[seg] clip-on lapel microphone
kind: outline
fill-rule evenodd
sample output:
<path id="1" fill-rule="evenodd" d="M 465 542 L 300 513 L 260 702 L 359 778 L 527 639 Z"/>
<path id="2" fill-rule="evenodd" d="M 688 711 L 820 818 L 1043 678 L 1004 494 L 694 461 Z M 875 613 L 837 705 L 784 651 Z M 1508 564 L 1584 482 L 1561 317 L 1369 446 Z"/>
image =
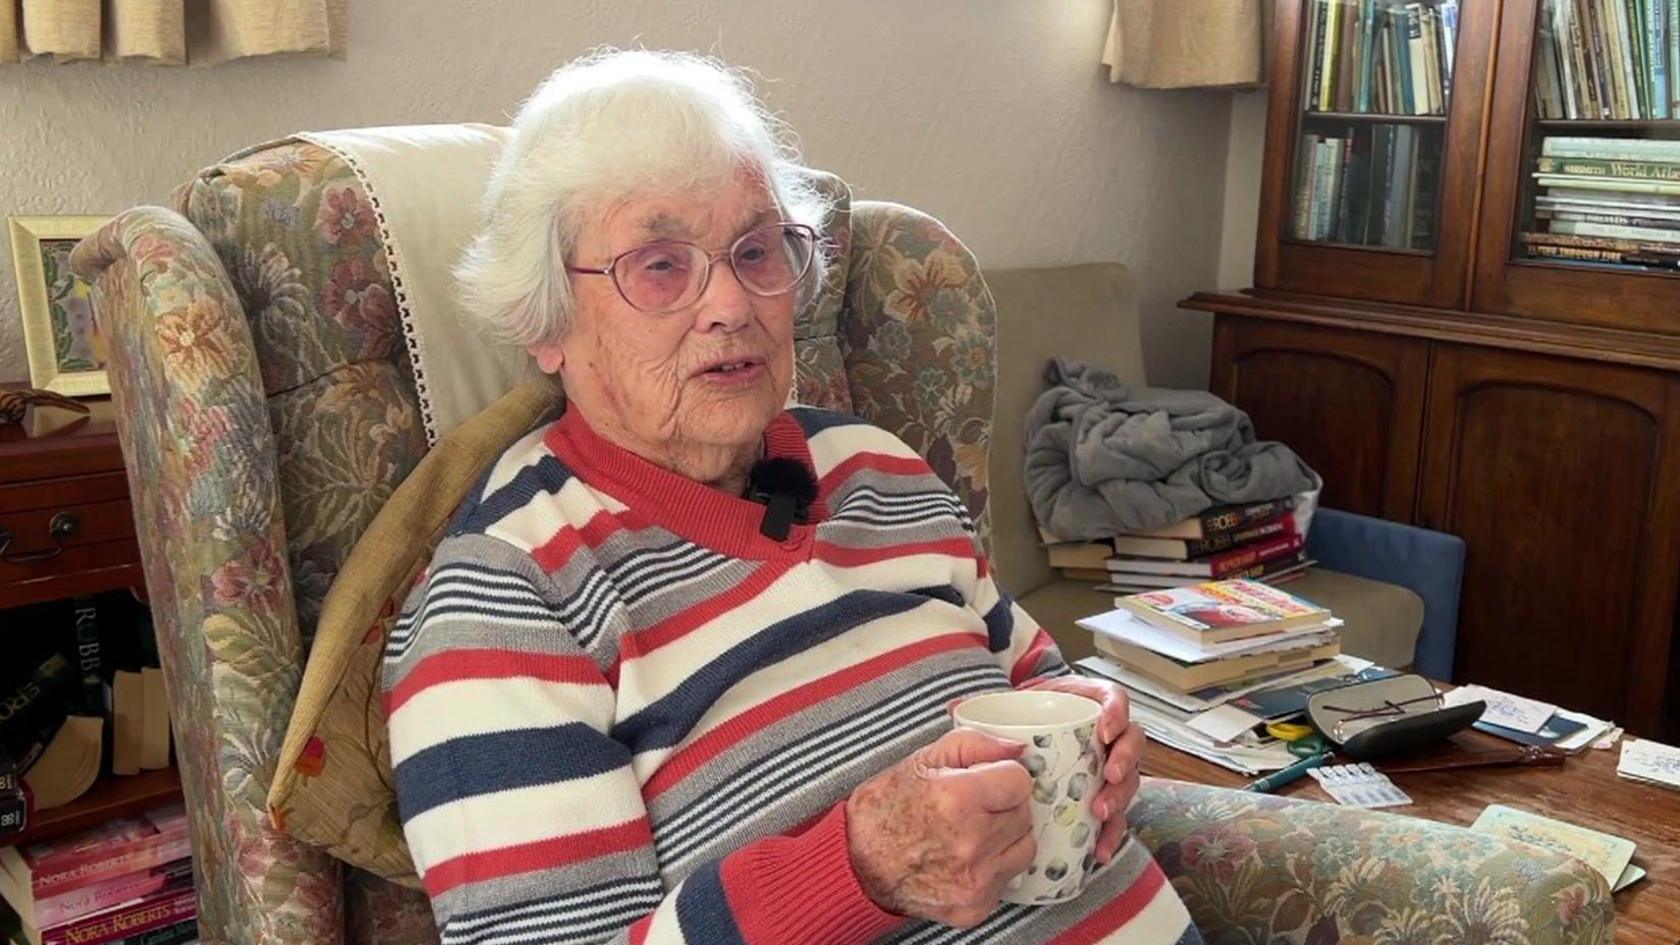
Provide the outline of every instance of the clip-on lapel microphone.
<path id="1" fill-rule="evenodd" d="M 804 524 L 808 522 L 810 506 L 818 494 L 818 484 L 808 467 L 796 459 L 777 457 L 757 461 L 750 469 L 748 498 L 767 505 L 760 527 L 761 535 L 776 541 L 786 540 L 794 523 Z"/>

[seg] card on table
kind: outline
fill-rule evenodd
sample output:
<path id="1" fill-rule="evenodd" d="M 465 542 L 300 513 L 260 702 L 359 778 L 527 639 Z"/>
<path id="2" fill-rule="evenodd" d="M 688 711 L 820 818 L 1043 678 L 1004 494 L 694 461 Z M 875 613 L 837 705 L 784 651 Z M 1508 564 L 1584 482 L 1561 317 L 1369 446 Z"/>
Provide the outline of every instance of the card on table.
<path id="1" fill-rule="evenodd" d="M 1671 788 L 1680 788 L 1680 748 L 1642 739 L 1628 739 L 1623 744 L 1622 752 L 1616 773 L 1623 778 Z"/>
<path id="2" fill-rule="evenodd" d="M 1580 859 L 1602 875 L 1612 889 L 1619 888 L 1624 873 L 1628 868 L 1636 847 L 1633 841 L 1495 803 L 1487 807 L 1470 829 L 1504 837 L 1570 855 Z"/>
<path id="3" fill-rule="evenodd" d="M 1464 685 L 1445 694 L 1444 704 L 1454 706 L 1480 700 L 1485 702 L 1487 707 L 1479 721 L 1521 732 L 1536 734 L 1550 721 L 1557 710 L 1556 706 L 1478 685 Z"/>

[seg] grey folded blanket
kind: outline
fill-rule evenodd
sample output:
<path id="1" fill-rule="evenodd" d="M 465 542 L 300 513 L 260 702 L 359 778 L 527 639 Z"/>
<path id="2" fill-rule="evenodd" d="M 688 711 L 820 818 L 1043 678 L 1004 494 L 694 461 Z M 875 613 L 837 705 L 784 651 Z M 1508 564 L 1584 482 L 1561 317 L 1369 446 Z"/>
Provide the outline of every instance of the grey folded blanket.
<path id="1" fill-rule="evenodd" d="M 1028 415 L 1025 482 L 1038 524 L 1063 539 L 1103 539 L 1118 532 L 1159 528 L 1189 518 L 1212 506 L 1262 501 L 1319 489 L 1322 478 L 1282 443 L 1257 441 L 1248 415 L 1209 392 L 1125 387 L 1112 373 L 1066 358 L 1055 358 L 1046 367 L 1045 379 L 1053 386 L 1038 398 Z"/>

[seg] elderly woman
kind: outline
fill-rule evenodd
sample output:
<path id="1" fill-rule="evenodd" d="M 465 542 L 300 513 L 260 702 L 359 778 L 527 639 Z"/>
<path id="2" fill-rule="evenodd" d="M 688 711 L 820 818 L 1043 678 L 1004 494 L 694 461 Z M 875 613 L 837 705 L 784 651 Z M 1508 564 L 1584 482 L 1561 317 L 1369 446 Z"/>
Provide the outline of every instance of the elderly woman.
<path id="1" fill-rule="evenodd" d="M 822 206 L 742 79 L 697 57 L 636 52 L 600 54 L 558 70 L 525 105 L 488 191 L 486 224 L 458 271 L 468 307 L 497 341 L 521 345 L 565 387 L 567 412 L 508 448 L 465 504 L 392 635 L 385 661 L 392 757 L 403 825 L 445 942 L 671 942 L 1173 942 L 1197 940 L 1183 907 L 1125 823 L 1144 741 L 1117 689 L 1070 676 L 1050 639 L 994 585 L 968 513 L 925 463 L 894 436 L 848 416 L 784 405 L 793 379 L 793 314 L 820 281 Z M 1001 890 L 1033 860 L 1029 775 L 1017 760 L 1022 746 L 970 731 L 951 732 L 946 710 L 956 699 L 1014 686 L 1065 689 L 1104 703 L 1099 732 L 1112 748 L 1094 810 L 1105 821 L 1088 890 L 1076 901 L 1045 907 L 998 906 Z"/>

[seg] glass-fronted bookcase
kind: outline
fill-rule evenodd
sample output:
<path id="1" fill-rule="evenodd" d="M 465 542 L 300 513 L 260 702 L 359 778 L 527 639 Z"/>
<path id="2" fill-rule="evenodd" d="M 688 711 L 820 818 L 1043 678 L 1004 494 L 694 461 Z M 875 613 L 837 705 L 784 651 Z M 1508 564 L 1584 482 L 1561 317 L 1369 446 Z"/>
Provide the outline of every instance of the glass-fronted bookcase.
<path id="1" fill-rule="evenodd" d="M 1278 0 L 1275 55 L 1255 284 L 1266 289 L 1661 331 L 1680 331 L 1680 38 L 1680 0 Z"/>
<path id="2" fill-rule="evenodd" d="M 1249 413 L 1261 438 L 1285 441 L 1324 477 L 1323 505 L 1399 521 L 1461 537 L 1465 550 L 1452 675 L 1618 719 L 1633 731 L 1680 738 L 1680 0 L 1267 0 L 1274 13 L 1254 284 L 1241 292 L 1198 292 L 1180 304 L 1214 316 L 1209 388 Z"/>
<path id="3" fill-rule="evenodd" d="M 1669 333 L 1680 330 L 1680 0 L 1504 0 L 1506 28 L 1499 44 L 1484 210 L 1480 227 L 1472 309 Z"/>

